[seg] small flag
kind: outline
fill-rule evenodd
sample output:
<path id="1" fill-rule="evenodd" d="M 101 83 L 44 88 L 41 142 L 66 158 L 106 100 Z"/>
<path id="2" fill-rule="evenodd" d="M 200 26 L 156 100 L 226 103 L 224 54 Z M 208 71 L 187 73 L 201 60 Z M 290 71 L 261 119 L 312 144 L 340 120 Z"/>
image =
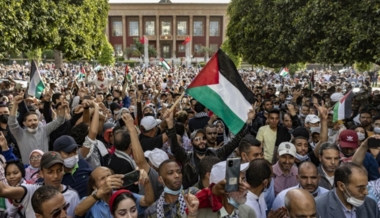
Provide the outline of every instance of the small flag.
<path id="1" fill-rule="evenodd" d="M 131 75 L 129 73 L 129 65 L 127 64 L 125 68 L 125 74 L 123 84 L 124 84 L 129 81 L 131 81 Z"/>
<path id="2" fill-rule="evenodd" d="M 80 66 L 80 72 L 78 78 L 79 79 L 84 79 L 85 77 L 85 70 L 83 65 L 81 63 Z"/>
<path id="3" fill-rule="evenodd" d="M 248 111 L 252 108 L 255 98 L 251 90 L 243 82 L 232 60 L 220 49 L 212 56 L 212 57 L 188 87 L 186 92 L 220 117 L 226 124 L 233 134 L 237 134 L 243 127 L 248 117 Z"/>
<path id="4" fill-rule="evenodd" d="M 354 95 L 351 89 L 346 95 L 335 104 L 333 111 L 334 112 L 333 117 L 333 122 L 346 119 L 351 117 L 352 109 L 352 102 Z"/>
<path id="5" fill-rule="evenodd" d="M 163 59 L 161 59 L 161 66 L 167 70 L 168 71 L 171 69 L 170 65 Z"/>
<path id="6" fill-rule="evenodd" d="M 286 67 L 282 69 L 280 73 L 280 76 L 284 77 L 288 75 L 289 73 L 288 67 L 287 69 Z"/>
<path id="7" fill-rule="evenodd" d="M 30 82 L 28 90 L 28 95 L 30 95 L 35 96 L 38 100 L 41 96 L 41 94 L 45 87 L 38 69 L 36 64 L 34 60 L 33 60 L 31 64 Z"/>
<path id="8" fill-rule="evenodd" d="M 191 41 L 191 37 L 189 36 L 187 36 L 182 44 L 183 45 L 184 45 L 190 42 Z"/>
<path id="9" fill-rule="evenodd" d="M 142 44 L 146 44 L 144 43 L 148 41 L 146 36 L 144 34 L 144 36 L 140 38 L 140 43 Z"/>

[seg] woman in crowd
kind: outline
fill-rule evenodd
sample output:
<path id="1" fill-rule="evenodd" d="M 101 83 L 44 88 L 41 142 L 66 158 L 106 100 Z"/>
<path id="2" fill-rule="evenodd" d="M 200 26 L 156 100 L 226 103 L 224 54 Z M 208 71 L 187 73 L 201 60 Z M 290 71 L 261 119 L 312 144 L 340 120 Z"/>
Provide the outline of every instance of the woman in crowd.
<path id="1" fill-rule="evenodd" d="M 126 190 L 120 190 L 112 194 L 109 202 L 110 210 L 111 213 L 114 218 L 122 218 L 126 217 L 131 218 L 137 218 L 138 216 L 138 212 L 136 204 L 136 200 L 132 193 L 130 191 Z"/>
<path id="2" fill-rule="evenodd" d="M 39 178 L 39 171 L 41 158 L 44 153 L 44 152 L 38 149 L 32 151 L 29 157 L 30 164 L 25 170 L 25 179 L 31 183 L 35 183 Z"/>

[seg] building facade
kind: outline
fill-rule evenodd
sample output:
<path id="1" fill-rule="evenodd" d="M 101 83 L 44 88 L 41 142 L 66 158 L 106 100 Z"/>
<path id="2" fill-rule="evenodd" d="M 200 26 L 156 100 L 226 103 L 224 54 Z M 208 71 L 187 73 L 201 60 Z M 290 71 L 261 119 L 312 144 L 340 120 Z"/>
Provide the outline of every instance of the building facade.
<path id="1" fill-rule="evenodd" d="M 228 21 L 227 12 L 228 4 L 209 4 L 211 3 L 198 4 L 161 2 L 148 4 L 144 3 L 111 3 L 106 31 L 106 34 L 116 53 L 120 53 L 128 47 L 134 48 L 134 38 L 140 38 L 145 34 L 149 40 L 149 44 L 156 48 L 158 58 L 178 58 L 185 57 L 185 45 L 182 44 L 186 37 L 191 36 L 190 47 L 190 52 L 193 57 L 203 57 L 208 56 L 207 52 L 203 52 L 205 48 L 209 48 L 215 51 L 220 47 L 224 40 Z"/>

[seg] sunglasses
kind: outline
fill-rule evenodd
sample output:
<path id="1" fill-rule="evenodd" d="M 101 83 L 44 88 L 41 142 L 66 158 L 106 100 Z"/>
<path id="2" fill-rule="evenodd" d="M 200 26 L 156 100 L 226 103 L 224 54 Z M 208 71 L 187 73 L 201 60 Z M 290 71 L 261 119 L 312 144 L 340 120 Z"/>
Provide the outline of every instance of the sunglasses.
<path id="1" fill-rule="evenodd" d="M 204 137 L 195 137 L 194 140 L 196 142 L 203 140 L 207 140 L 206 136 L 202 136 Z"/>
<path id="2" fill-rule="evenodd" d="M 67 210 L 70 205 L 70 203 L 66 203 L 63 207 L 55 211 L 54 212 L 52 216 L 52 218 L 59 218 L 62 211 L 62 210 L 67 211 Z"/>

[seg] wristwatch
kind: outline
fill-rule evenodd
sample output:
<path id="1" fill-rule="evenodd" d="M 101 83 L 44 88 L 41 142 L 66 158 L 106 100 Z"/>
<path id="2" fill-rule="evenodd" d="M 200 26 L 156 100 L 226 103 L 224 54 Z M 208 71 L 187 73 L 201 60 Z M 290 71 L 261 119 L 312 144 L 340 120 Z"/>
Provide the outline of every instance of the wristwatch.
<path id="1" fill-rule="evenodd" d="M 91 196 L 97 201 L 101 200 L 98 196 L 97 198 L 97 194 L 98 190 L 95 190 L 93 191 Z"/>

